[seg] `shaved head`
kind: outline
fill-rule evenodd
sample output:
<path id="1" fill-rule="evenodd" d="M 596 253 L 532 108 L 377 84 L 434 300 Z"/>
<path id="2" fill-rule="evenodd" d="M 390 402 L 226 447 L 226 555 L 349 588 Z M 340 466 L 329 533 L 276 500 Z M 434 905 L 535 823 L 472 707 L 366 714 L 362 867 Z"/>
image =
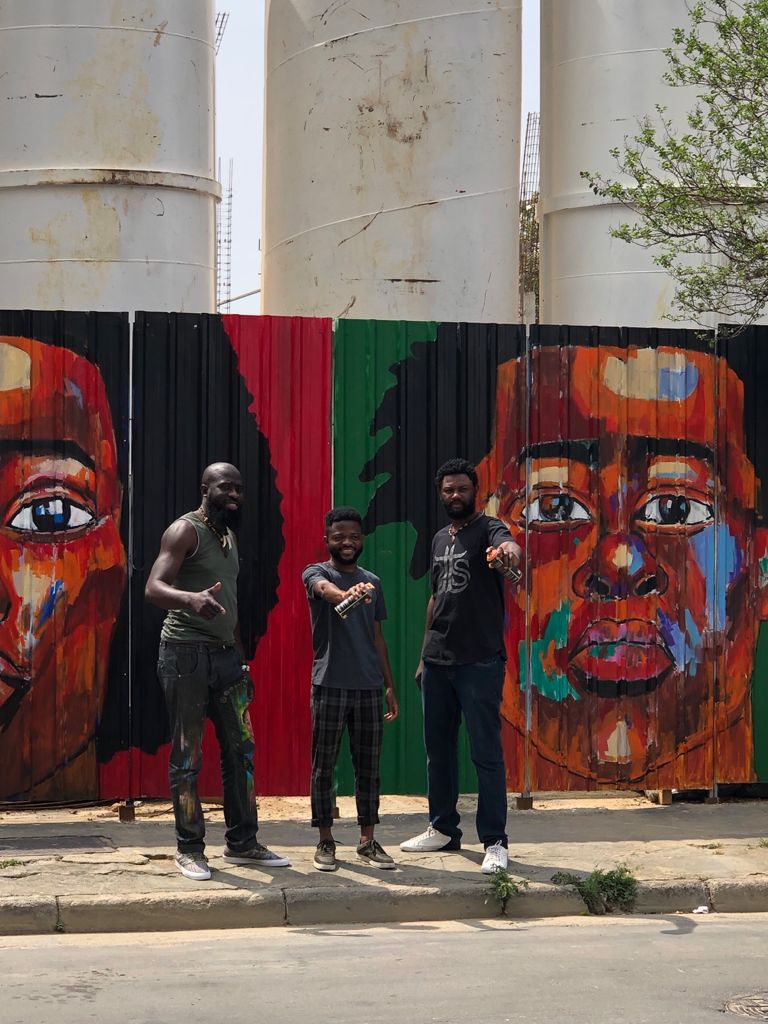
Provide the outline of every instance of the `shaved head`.
<path id="1" fill-rule="evenodd" d="M 224 462 L 216 462 L 206 467 L 203 472 L 201 480 L 201 486 L 208 487 L 213 482 L 219 479 L 222 475 L 231 476 L 239 480 L 241 479 L 240 472 L 234 465 Z"/>
<path id="2" fill-rule="evenodd" d="M 243 481 L 239 470 L 233 465 L 222 461 L 208 465 L 203 472 L 201 482 L 202 510 L 220 527 L 231 527 L 237 531 L 244 495 Z"/>

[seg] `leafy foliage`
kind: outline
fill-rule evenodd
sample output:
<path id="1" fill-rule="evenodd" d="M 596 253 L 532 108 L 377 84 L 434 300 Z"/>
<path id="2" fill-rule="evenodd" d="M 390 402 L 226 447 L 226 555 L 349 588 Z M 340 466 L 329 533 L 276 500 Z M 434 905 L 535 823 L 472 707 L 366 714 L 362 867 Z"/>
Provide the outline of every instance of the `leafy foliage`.
<path id="1" fill-rule="evenodd" d="M 689 0 L 690 25 L 674 31 L 673 45 L 665 51 L 669 66 L 664 80 L 673 87 L 692 87 L 696 97 L 685 127 L 675 127 L 663 106 L 657 106 L 655 119 L 647 115 L 639 124 L 639 133 L 611 152 L 624 179 L 610 180 L 588 171 L 581 173 L 596 194 L 622 203 L 639 213 L 639 221 L 619 225 L 612 233 L 617 238 L 654 249 L 653 261 L 671 275 L 676 285 L 674 303 L 679 312 L 671 319 L 691 319 L 705 326 L 711 313 L 749 323 L 756 321 L 768 304 L 768 0 Z"/>
<path id="2" fill-rule="evenodd" d="M 609 870 L 596 869 L 584 878 L 569 872 L 557 872 L 552 877 L 553 884 L 574 887 L 584 901 L 590 914 L 603 915 L 617 909 L 628 912 L 633 909 L 637 896 L 637 881 L 626 865 L 621 865 Z"/>
<path id="3" fill-rule="evenodd" d="M 508 902 L 512 897 L 520 895 L 529 885 L 528 881 L 524 879 L 517 880 L 512 877 L 506 869 L 498 867 L 491 873 L 486 891 L 486 903 L 493 900 L 499 904 L 501 914 L 505 913 Z"/>

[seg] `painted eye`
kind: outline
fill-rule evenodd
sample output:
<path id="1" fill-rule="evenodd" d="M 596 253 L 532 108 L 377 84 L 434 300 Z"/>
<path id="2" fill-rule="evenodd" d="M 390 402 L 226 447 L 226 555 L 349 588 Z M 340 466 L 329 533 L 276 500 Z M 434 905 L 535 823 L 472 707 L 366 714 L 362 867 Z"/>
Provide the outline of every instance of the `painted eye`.
<path id="1" fill-rule="evenodd" d="M 22 507 L 8 524 L 10 528 L 23 532 L 36 532 L 50 534 L 80 529 L 92 525 L 95 521 L 95 516 L 85 508 L 66 498 L 56 497 L 32 502 Z"/>
<path id="2" fill-rule="evenodd" d="M 564 492 L 559 493 L 543 494 L 533 499 L 523 514 L 528 523 L 569 523 L 589 521 L 590 517 L 589 511 L 569 494 Z"/>
<path id="3" fill-rule="evenodd" d="M 682 495 L 670 494 L 655 497 L 649 500 L 639 511 L 637 517 L 641 522 L 647 522 L 662 526 L 681 526 L 704 525 L 713 522 L 713 510 L 711 506 L 703 502 Z"/>

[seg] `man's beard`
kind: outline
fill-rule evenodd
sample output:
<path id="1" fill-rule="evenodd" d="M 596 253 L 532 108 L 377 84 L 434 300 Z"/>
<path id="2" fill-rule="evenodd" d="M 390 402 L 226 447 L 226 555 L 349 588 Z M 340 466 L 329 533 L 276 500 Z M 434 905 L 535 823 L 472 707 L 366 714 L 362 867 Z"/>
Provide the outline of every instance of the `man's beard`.
<path id="1" fill-rule="evenodd" d="M 221 510 L 221 522 L 223 526 L 237 532 L 241 523 L 242 513 L 242 509 L 233 510 L 225 508 Z"/>
<path id="2" fill-rule="evenodd" d="M 223 502 L 212 502 L 210 498 L 204 504 L 204 508 L 214 525 L 218 526 L 222 529 L 230 529 L 237 533 L 243 513 L 243 509 L 228 509 Z"/>
<path id="3" fill-rule="evenodd" d="M 351 556 L 342 555 L 341 552 L 337 552 L 334 556 L 339 563 L 346 565 L 351 565 L 358 561 L 363 551 L 363 545 L 361 545 L 357 552 Z"/>
<path id="4" fill-rule="evenodd" d="M 473 497 L 470 501 L 463 503 L 461 509 L 453 507 L 453 503 L 444 506 L 447 514 L 449 518 L 456 520 L 467 518 L 475 512 L 476 508 L 476 499 Z"/>

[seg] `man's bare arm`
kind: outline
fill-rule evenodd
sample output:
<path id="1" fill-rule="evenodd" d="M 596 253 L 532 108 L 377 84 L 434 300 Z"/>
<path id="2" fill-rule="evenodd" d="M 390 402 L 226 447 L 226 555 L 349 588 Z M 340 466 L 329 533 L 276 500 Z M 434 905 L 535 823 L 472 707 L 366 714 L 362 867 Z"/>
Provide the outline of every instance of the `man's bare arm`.
<path id="1" fill-rule="evenodd" d="M 393 680 L 386 642 L 383 633 L 380 622 L 376 620 L 375 625 L 374 642 L 385 683 L 385 697 L 387 705 L 387 711 L 384 716 L 386 721 L 391 721 L 398 717 L 399 708 L 395 693 Z"/>
<path id="2" fill-rule="evenodd" d="M 217 582 L 211 587 L 201 592 L 194 593 L 177 589 L 174 584 L 185 559 L 195 551 L 197 543 L 197 535 L 193 525 L 185 520 L 177 520 L 168 527 L 163 535 L 159 554 L 150 572 L 145 589 L 145 597 L 150 603 L 167 610 L 181 610 L 193 612 L 209 620 L 220 614 L 225 614 L 225 610 L 212 596 L 220 589 L 221 583 Z"/>
<path id="3" fill-rule="evenodd" d="M 312 592 L 315 597 L 322 599 L 334 606 L 338 605 L 347 597 L 365 596 L 367 604 L 373 600 L 375 587 L 369 583 L 357 583 L 345 591 L 329 580 L 322 579 L 316 581 L 312 587 Z"/>

